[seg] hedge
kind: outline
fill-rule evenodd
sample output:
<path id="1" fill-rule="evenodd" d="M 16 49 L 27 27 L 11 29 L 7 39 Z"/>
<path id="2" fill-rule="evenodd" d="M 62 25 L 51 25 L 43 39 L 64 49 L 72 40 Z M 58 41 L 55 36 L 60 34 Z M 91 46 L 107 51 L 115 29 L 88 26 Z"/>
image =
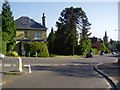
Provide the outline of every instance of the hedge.
<path id="1" fill-rule="evenodd" d="M 27 45 L 27 51 L 25 52 L 30 52 L 30 56 L 35 56 L 35 55 L 37 51 L 37 56 L 40 57 L 49 57 L 49 54 L 48 49 L 45 43 L 41 42 L 29 42 Z"/>

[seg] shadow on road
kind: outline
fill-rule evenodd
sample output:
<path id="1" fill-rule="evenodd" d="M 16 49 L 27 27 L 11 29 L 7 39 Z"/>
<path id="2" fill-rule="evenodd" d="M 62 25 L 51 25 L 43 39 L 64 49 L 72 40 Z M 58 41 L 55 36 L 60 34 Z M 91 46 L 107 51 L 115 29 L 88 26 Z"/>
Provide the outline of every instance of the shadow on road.
<path id="1" fill-rule="evenodd" d="M 86 64 L 90 65 L 93 64 L 91 65 L 96 64 L 100 64 L 96 62 L 71 62 L 69 63 L 80 64 L 84 64 L 82 65 Z"/>
<path id="2" fill-rule="evenodd" d="M 103 77 L 99 76 L 99 74 L 95 72 L 92 68 L 93 67 L 89 65 L 85 66 L 84 65 L 80 66 L 76 66 L 69 65 L 65 66 L 32 66 L 32 70 L 37 71 L 51 71 L 56 72 L 61 75 L 70 76 L 77 77 L 92 78 L 101 78 Z"/>
<path id="3" fill-rule="evenodd" d="M 107 55 L 107 57 L 114 57 L 119 58 L 120 56 L 120 55 Z"/>

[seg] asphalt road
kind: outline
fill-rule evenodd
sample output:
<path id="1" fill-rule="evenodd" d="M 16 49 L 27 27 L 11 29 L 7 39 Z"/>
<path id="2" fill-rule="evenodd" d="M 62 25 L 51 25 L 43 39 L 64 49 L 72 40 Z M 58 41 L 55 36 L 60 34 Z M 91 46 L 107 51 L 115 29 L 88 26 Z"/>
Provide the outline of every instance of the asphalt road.
<path id="1" fill-rule="evenodd" d="M 93 58 L 88 58 L 80 57 L 74 58 L 58 59 L 48 58 L 50 59 L 45 58 L 41 59 L 35 58 L 34 59 L 28 58 L 22 58 L 24 66 L 25 65 L 31 65 L 32 71 L 32 73 L 24 76 L 23 77 L 16 80 L 3 86 L 3 88 L 109 88 L 110 86 L 102 76 L 93 70 L 93 66 L 98 64 L 103 63 L 115 62 L 116 60 L 115 58 L 109 55 L 105 55 L 107 56 L 96 56 Z M 5 59 L 4 59 L 2 64 L 3 68 L 3 71 L 9 71 L 14 69 L 15 71 L 16 67 L 17 58 L 7 58 Z"/>

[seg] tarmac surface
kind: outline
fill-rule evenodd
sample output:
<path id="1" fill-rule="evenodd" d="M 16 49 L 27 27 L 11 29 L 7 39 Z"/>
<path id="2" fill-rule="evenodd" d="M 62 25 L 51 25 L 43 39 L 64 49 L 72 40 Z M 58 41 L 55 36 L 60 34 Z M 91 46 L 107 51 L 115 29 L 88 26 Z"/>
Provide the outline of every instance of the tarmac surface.
<path id="1" fill-rule="evenodd" d="M 98 65 L 98 69 L 102 71 L 102 73 L 103 71 L 105 75 L 112 80 L 112 81 L 116 86 L 117 89 L 120 90 L 120 64 L 116 63 L 103 63 L 105 64 Z M 111 77 L 112 77 L 112 78 L 111 79 Z"/>
<path id="2" fill-rule="evenodd" d="M 32 70 L 37 73 L 35 74 L 33 73 L 29 75 L 30 74 L 25 75 L 27 74 L 17 77 L 19 76 L 15 76 L 14 79 L 14 80 L 11 79 L 11 75 L 10 77 L 6 76 L 3 76 L 4 79 L 4 77 L 7 78 L 9 80 L 12 80 L 12 81 L 8 81 L 10 82 L 14 81 L 15 79 L 15 81 L 19 79 L 24 77 L 27 78 L 27 75 L 29 79 L 25 79 L 28 80 L 33 81 L 31 80 L 30 80 L 32 75 L 35 77 L 39 76 L 44 77 L 42 76 L 49 75 L 45 77 L 49 77 L 48 76 L 52 77 L 57 75 L 57 78 L 50 79 L 52 80 L 50 81 L 60 79 L 57 81 L 61 81 L 61 78 L 63 78 L 63 73 L 65 77 L 64 79 L 69 76 L 69 77 L 72 76 L 73 77 L 73 75 L 73 74 L 71 75 L 71 72 L 75 71 L 79 72 L 77 71 L 81 72 L 82 69 L 82 72 L 88 70 L 86 71 L 92 71 L 92 74 L 91 74 L 88 72 L 89 73 L 88 76 L 92 75 L 93 74 L 98 74 L 91 69 L 93 68 L 91 67 L 96 66 L 98 70 L 99 70 L 114 83 L 117 89 L 118 90 L 120 90 L 120 64 L 117 63 L 113 61 L 114 57 L 116 58 L 116 59 L 120 57 L 118 56 L 116 57 L 117 56 L 112 56 L 108 55 L 109 56 L 100 56 L 89 59 L 83 58 L 75 58 L 73 63 L 73 59 L 69 60 L 66 59 L 61 61 L 59 60 L 43 60 L 45 61 L 41 60 L 36 62 L 37 64 L 38 62 L 41 63 L 45 63 L 44 66 L 40 64 L 40 65 L 35 64 L 34 66 L 33 63 L 34 62 L 36 61 L 31 60 L 27 61 L 25 60 L 24 62 L 27 64 L 28 63 L 32 65 Z M 77 79 L 74 78 L 71 80 L 76 82 L 78 80 L 78 81 L 78 83 L 79 83 L 83 86 L 81 82 L 79 82 L 79 81 L 83 81 L 86 79 L 84 78 L 83 80 L 79 80 L 78 79 L 79 74 L 80 75 L 82 75 L 78 73 L 74 74 L 75 77 L 77 77 Z M 57 88 L 62 87 L 66 87 L 64 83 L 65 82 L 59 82 L 59 84 Z M 46 85 L 46 81 L 44 84 L 42 81 L 41 87 L 44 88 L 43 86 Z M 71 81 L 67 82 L 68 83 L 70 84 L 67 85 L 73 85 L 73 83 L 70 83 L 69 82 L 72 82 Z M 59 79 L 58 77 L 58 72 L 60 75 Z M 78 64 L 76 67 L 76 63 L 79 64 L 81 65 L 79 66 Z M 48 72 L 41 72 L 43 71 L 50 71 Z M 73 68 L 71 69 L 70 67 L 74 67 L 74 70 Z M 64 63 L 66 65 L 63 65 L 63 61 Z M 86 80 L 89 81 L 91 82 L 91 81 L 92 80 Z M 59 86 L 59 85 L 63 85 L 64 86 Z M 53 66 L 54 65 L 58 65 L 57 66 Z M 89 69 L 86 67 L 90 67 Z M 69 87 L 73 87 L 73 86 L 69 86 Z M 5 68 L 2 69 L 6 70 Z M 50 82 L 47 83 L 51 84 Z M 32 82 L 31 87 L 33 84 Z M 80 61 L 77 60 L 80 59 Z M 8 63 L 10 62 L 8 61 L 7 61 Z M 68 79 L 67 80 L 71 79 L 70 78 Z M 36 82 L 38 79 L 36 80 L 35 78 Z M 78 87 L 76 86 L 74 86 L 74 87 Z M 47 68 L 50 67 L 52 68 Z M 69 71 L 70 69 L 70 72 L 68 72 Z M 66 72 L 67 70 L 67 75 Z M 86 74 L 85 72 L 85 74 L 84 77 Z M 40 80 L 43 81 L 45 80 Z M 94 82 L 96 81 L 92 81 L 93 82 Z M 99 85 L 94 85 L 97 86 Z M 31 63 L 29 62 L 31 61 Z M 51 66 L 49 65 L 53 65 Z M 9 68 L 8 66 L 7 68 Z M 53 72 L 54 70 L 54 74 Z M 30 75 L 30 79 L 29 77 Z M 93 80 L 93 78 L 91 79 Z M 74 81 L 73 79 L 74 79 L 75 79 Z M 84 82 L 82 82 L 84 83 L 86 82 Z M 85 85 L 87 86 L 89 85 Z M 49 85 L 48 87 L 50 87 Z M 92 87 L 91 85 L 90 87 Z M 104 87 L 106 87 L 105 85 Z M 75 65 L 72 65 L 73 64 Z M 102 78 L 101 79 L 102 81 Z M 22 80 L 21 81 L 22 83 Z M 39 85 L 39 82 L 38 83 Z M 90 82 L 87 82 L 88 83 Z M 56 84 L 55 85 L 56 87 Z"/>

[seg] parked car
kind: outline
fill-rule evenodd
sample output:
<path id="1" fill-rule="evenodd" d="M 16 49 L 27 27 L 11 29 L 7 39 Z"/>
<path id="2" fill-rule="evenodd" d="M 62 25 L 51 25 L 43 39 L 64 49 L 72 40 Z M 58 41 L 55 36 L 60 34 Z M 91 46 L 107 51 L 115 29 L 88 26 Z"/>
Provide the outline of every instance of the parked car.
<path id="1" fill-rule="evenodd" d="M 4 59 L 5 57 L 5 55 L 1 53 L 0 54 L 0 59 Z"/>
<path id="2" fill-rule="evenodd" d="M 87 58 L 91 57 L 92 59 L 93 55 L 93 54 L 91 50 L 89 50 L 91 51 L 87 53 L 85 58 Z"/>
<path id="3" fill-rule="evenodd" d="M 102 51 L 101 50 L 100 55 L 104 55 L 104 52 Z"/>
<path id="4" fill-rule="evenodd" d="M 101 52 L 100 55 L 104 55 L 104 52 Z"/>
<path id="5" fill-rule="evenodd" d="M 112 54 L 117 54 L 114 52 L 112 52 Z"/>

